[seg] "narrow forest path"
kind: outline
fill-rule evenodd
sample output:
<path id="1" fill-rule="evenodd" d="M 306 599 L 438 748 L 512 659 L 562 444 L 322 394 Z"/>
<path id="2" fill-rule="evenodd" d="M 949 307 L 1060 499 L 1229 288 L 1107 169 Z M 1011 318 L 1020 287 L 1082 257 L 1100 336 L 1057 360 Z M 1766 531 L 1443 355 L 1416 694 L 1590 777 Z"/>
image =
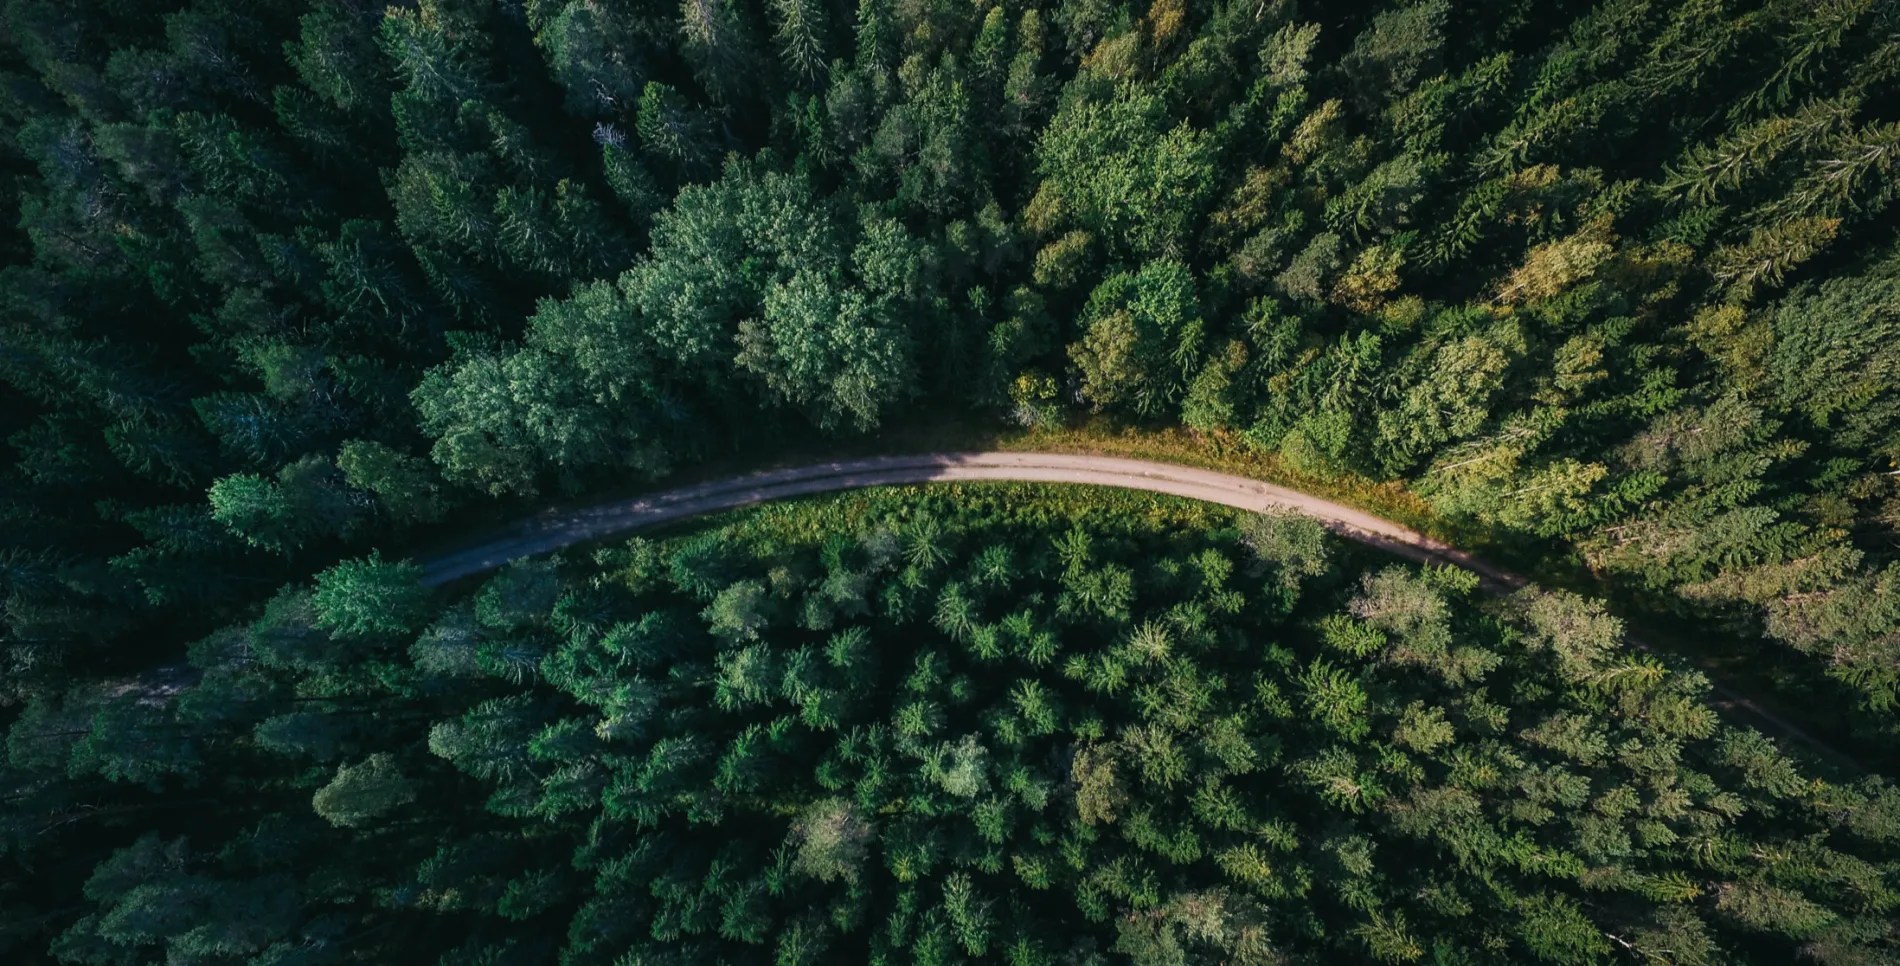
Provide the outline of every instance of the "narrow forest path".
<path id="1" fill-rule="evenodd" d="M 496 568 L 514 559 L 543 553 L 635 529 L 774 500 L 866 487 L 956 481 L 1001 481 L 1101 485 L 1165 494 L 1253 511 L 1288 508 L 1312 517 L 1337 534 L 1414 561 L 1454 565 L 1478 574 L 1481 588 L 1498 595 L 1525 586 L 1529 581 L 1403 526 L 1340 503 L 1245 477 L 1178 465 L 1117 457 L 1029 452 L 975 452 L 865 458 L 813 464 L 698 483 L 584 508 L 543 512 L 482 543 L 422 560 L 425 584 L 436 585 Z M 1704 667 L 1712 683 L 1712 705 L 1734 718 L 1800 744 L 1830 760 L 1858 770 L 1854 760 L 1763 705 L 1725 685 Z M 1631 646 L 1653 651 L 1647 643 L 1630 634 Z"/>

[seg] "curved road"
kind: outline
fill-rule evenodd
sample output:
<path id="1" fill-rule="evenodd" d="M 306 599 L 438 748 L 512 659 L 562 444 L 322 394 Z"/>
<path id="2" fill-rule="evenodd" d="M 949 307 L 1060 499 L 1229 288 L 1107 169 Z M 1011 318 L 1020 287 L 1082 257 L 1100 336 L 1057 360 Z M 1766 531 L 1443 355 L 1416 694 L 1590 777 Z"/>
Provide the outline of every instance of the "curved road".
<path id="1" fill-rule="evenodd" d="M 437 585 L 495 568 L 509 561 L 643 527 L 768 501 L 863 487 L 954 481 L 1005 481 L 1105 485 L 1171 495 L 1248 510 L 1289 509 L 1311 516 L 1342 537 L 1379 547 L 1414 561 L 1455 565 L 1478 574 L 1482 589 L 1502 594 L 1530 582 L 1400 525 L 1344 505 L 1245 477 L 1157 462 L 1101 456 L 1012 452 L 983 452 L 866 458 L 808 465 L 695 484 L 582 509 L 545 512 L 484 543 L 424 560 L 424 584 Z M 1710 677 L 1715 707 L 1767 731 L 1789 738 L 1852 768 L 1853 760 L 1764 707 Z M 1629 638 L 1633 646 L 1649 650 L 1639 639 Z"/>

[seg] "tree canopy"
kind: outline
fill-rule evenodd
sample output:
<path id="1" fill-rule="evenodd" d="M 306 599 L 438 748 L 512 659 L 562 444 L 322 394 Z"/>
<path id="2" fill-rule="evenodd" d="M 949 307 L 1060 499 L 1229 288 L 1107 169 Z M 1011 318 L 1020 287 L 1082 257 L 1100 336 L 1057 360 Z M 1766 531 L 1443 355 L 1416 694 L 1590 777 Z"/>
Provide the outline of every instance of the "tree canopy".
<path id="1" fill-rule="evenodd" d="M 1145 864 L 1083 888 L 1096 843 L 1046 828 L 1018 872 L 949 862 L 950 832 L 888 821 L 835 777 L 780 802 L 772 855 L 640 859 L 625 896 L 592 907 L 577 869 L 503 824 L 543 807 L 565 849 L 602 787 L 622 788 L 612 822 L 643 822 L 727 753 L 680 716 L 754 714 L 732 787 L 818 771 L 806 737 L 863 725 L 889 680 L 826 662 L 871 649 L 872 617 L 988 655 L 1076 653 L 1040 620 L 1107 621 L 1141 654 L 1174 655 L 1200 632 L 1143 604 L 1148 572 L 1092 531 L 1058 534 L 1061 577 L 996 614 L 999 586 L 1043 579 L 1037 541 L 970 548 L 923 521 L 777 569 L 712 543 L 667 550 L 668 607 L 627 615 L 611 579 L 567 601 L 571 571 L 512 570 L 492 594 L 443 609 L 404 562 L 452 534 L 549 502 L 795 448 L 868 447 L 897 429 L 1059 432 L 1077 422 L 1185 431 L 1192 459 L 1247 459 L 1304 486 L 1377 498 L 1568 586 L 1584 579 L 1886 770 L 1900 762 L 1900 220 L 1900 6 L 1878 0 L 1384 0 L 1313 5 L 1286 0 L 688 0 L 3 0 L 0 37 L 0 724 L 17 736 L 0 777 L 0 954 L 81 962 L 320 963 L 402 933 L 450 963 L 547 961 L 564 939 L 466 923 L 572 913 L 573 962 L 633 955 L 621 921 L 658 922 L 684 960 L 770 935 L 775 961 L 826 961 L 877 912 L 891 958 L 1059 961 L 1071 951 L 1020 938 L 995 876 L 1092 899 L 1048 913 L 1109 954 L 1165 963 L 1349 954 L 1394 962 L 1496 956 L 1564 961 L 1742 956 L 1729 919 L 1771 925 L 1817 959 L 1882 949 L 1866 867 L 1775 845 L 1804 871 L 1703 874 L 1688 900 L 1656 880 L 1639 926 L 1613 852 L 1535 884 L 1473 867 L 1502 932 L 1428 940 L 1472 896 L 1419 883 L 1409 899 L 1376 883 L 1292 928 L 1245 869 L 1289 869 L 1265 834 L 1219 845 L 1255 851 L 1150 891 Z M 1494 635 L 1538 617 L 1596 636 L 1602 623 L 1554 597 L 1505 616 L 1371 567 L 1362 602 L 1332 601 L 1337 654 L 1303 654 L 1277 698 L 1338 748 L 1305 755 L 1301 781 L 1375 815 L 1399 783 L 1363 742 L 1446 755 L 1467 711 L 1418 696 L 1393 710 L 1355 662 L 1393 660 L 1459 689 L 1509 677 Z M 834 776 L 911 744 L 917 795 L 954 797 L 1004 847 L 1030 801 L 1000 766 L 1020 749 L 964 719 L 949 651 L 905 670 L 923 684 Z M 1174 796 L 1204 774 L 1196 730 L 1131 718 L 1060 750 L 1096 828 L 1134 823 L 1129 854 L 1186 856 Z M 1027 743 L 1049 742 L 1085 705 L 1178 686 L 1135 652 L 983 701 Z M 1299 529 L 1252 523 L 1230 579 L 1302 628 L 1330 559 Z M 576 632 L 616 643 L 585 672 L 617 698 L 600 731 L 550 731 L 569 699 L 531 693 Z M 1328 888 L 1407 853 L 1365 828 L 1299 860 Z M 286 815 L 241 841 L 201 820 L 222 770 Z M 1595 785 L 1541 800 L 1604 849 L 1629 810 Z M 333 845 L 402 840 L 470 795 L 498 797 L 422 855 Z M 1630 848 L 1696 847 L 1718 865 L 1750 834 L 1628 827 Z M 1435 828 L 1463 828 L 1503 793 L 1476 785 L 1417 806 Z M 1469 721 L 1541 707 L 1575 683 L 1495 691 Z M 422 721 L 460 771 L 371 739 L 385 724 L 415 739 Z M 1568 674 L 1605 653 L 1554 631 L 1537 653 Z M 783 914 L 798 875 L 839 891 L 838 907 Z M 561 805 L 526 804 L 525 776 L 567 775 Z M 461 709 L 449 682 L 530 687 Z M 330 859 L 382 870 L 342 884 L 306 870 Z M 587 742 L 646 741 L 639 768 Z M 1607 682 L 1584 710 L 1636 714 Z M 706 706 L 678 695 L 703 673 L 723 697 Z M 1642 777 L 1629 809 L 1676 796 Z M 1605 752 L 1623 764 L 1686 733 Z M 830 637 L 779 653 L 779 629 Z M 727 800 L 680 807 L 708 828 Z M 608 687 L 598 667 L 651 667 Z"/>
<path id="2" fill-rule="evenodd" d="M 1297 516 L 1256 516 L 1156 498 L 990 484 L 931 491 L 878 491 L 738 513 L 662 540 L 639 539 L 569 562 L 520 563 L 434 600 L 432 617 L 368 627 L 333 613 L 338 588 L 399 584 L 405 575 L 372 559 L 323 572 L 311 596 L 193 648 L 198 683 L 177 697 L 75 692 L 20 719 L 8 739 L 17 775 L 84 775 L 218 797 L 218 823 L 148 817 L 165 828 L 112 851 L 84 885 L 83 914 L 61 927 L 52 949 L 65 962 L 262 961 L 295 949 L 348 960 L 577 962 L 785 960 L 1119 962 L 1400 962 L 1524 963 L 1874 961 L 1893 952 L 1900 863 L 1900 795 L 1880 777 L 1832 781 L 1706 706 L 1707 680 L 1637 652 L 1599 601 L 1535 587 L 1492 599 L 1464 572 L 1396 565 Z M 19 830 L 55 826 L 72 803 L 34 796 Z M 103 763 L 114 753 L 148 759 L 131 773 Z M 172 744 L 170 770 L 141 746 Z"/>

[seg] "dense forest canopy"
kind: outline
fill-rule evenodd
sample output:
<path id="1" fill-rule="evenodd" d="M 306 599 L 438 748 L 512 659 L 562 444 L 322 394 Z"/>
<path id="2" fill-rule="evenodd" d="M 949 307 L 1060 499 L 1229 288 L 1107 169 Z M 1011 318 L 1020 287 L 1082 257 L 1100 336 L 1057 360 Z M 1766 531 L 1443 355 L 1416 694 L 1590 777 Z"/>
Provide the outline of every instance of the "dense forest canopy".
<path id="1" fill-rule="evenodd" d="M 1332 3 L 980 3 L 691 0 L 677 8 L 621 0 L 201 1 L 10 0 L 0 57 L 5 203 L 4 336 L 7 691 L 16 698 L 74 663 L 147 664 L 339 555 L 388 542 L 487 496 L 576 492 L 601 479 L 653 475 L 787 434 L 853 436 L 919 413 L 1050 424 L 1082 411 L 1232 434 L 1302 472 L 1407 481 L 1445 518 L 1563 544 L 1653 603 L 1791 645 L 1885 713 L 1900 687 L 1895 541 L 1900 269 L 1889 208 L 1900 182 L 1900 13 L 1875 0 Z"/>
<path id="2" fill-rule="evenodd" d="M 1884 963 L 1900 945 L 1900 791 L 1877 778 L 1837 784 L 1813 778 L 1756 732 L 1724 725 L 1702 701 L 1707 682 L 1628 651 L 1619 622 L 1580 596 L 1532 590 L 1494 601 L 1464 571 L 1396 566 L 1367 550 L 1344 551 L 1311 519 L 990 486 L 859 496 L 761 511 L 659 542 L 642 539 L 571 562 L 519 561 L 477 586 L 433 600 L 410 565 L 370 558 L 342 563 L 274 597 L 258 619 L 192 646 L 202 681 L 169 705 L 139 693 L 33 701 L 10 738 L 13 756 L 42 770 L 183 788 L 216 806 L 217 823 L 155 817 L 84 879 L 81 915 L 52 942 L 54 955 L 75 963 L 953 963 L 1601 963 Z M 46 797 L 34 822 L 55 827 L 77 803 Z"/>
<path id="3" fill-rule="evenodd" d="M 5 0 L 0 2 L 0 953 L 85 962 L 322 963 L 325 957 L 413 958 L 474 930 L 467 962 L 555 956 L 548 916 L 677 923 L 675 952 L 747 956 L 695 902 L 739 902 L 735 927 L 797 937 L 760 955 L 1005 955 L 1014 909 L 1098 950 L 1171 957 L 1436 956 L 1442 962 L 1763 955 L 1882 961 L 1887 793 L 1772 777 L 1694 710 L 1692 677 L 1596 686 L 1536 653 L 1535 600 L 1499 609 L 1468 599 L 1451 576 L 1404 577 L 1444 599 L 1446 635 L 1504 663 L 1406 699 L 1446 708 L 1455 751 L 1400 742 L 1385 705 L 1325 739 L 1390 794 L 1321 821 L 1325 796 L 1299 781 L 1333 719 L 1295 700 L 1317 654 L 1373 703 L 1422 683 L 1384 680 L 1409 631 L 1384 643 L 1318 650 L 1325 613 L 1356 614 L 1357 560 L 1210 609 L 1209 641 L 1285 628 L 1290 719 L 1253 704 L 1253 735 L 1282 734 L 1250 772 L 1188 756 L 1251 809 L 1285 808 L 1290 836 L 1249 838 L 1277 817 L 1193 831 L 1202 859 L 1170 858 L 1133 810 L 1185 812 L 1186 786 L 1137 782 L 1116 729 L 1159 727 L 1066 666 L 1023 673 L 1068 699 L 1048 734 L 1004 736 L 987 677 L 929 738 L 901 733 L 887 664 L 850 719 L 886 729 L 825 772 L 809 736 L 770 747 L 783 769 L 770 815 L 702 887 L 713 858 L 647 858 L 621 881 L 595 881 L 652 830 L 739 822 L 694 805 L 617 806 L 594 784 L 634 781 L 633 751 L 577 736 L 505 766 L 431 759 L 417 737 L 490 693 L 538 729 L 594 699 L 568 693 L 548 661 L 598 646 L 550 613 L 567 591 L 638 569 L 621 559 L 512 573 L 500 595 L 527 594 L 516 618 L 419 595 L 399 561 L 417 542 L 507 505 L 573 496 L 787 441 L 853 440 L 908 422 L 1055 427 L 1089 414 L 1269 453 L 1288 473 L 1393 482 L 1447 522 L 1564 559 L 1723 640 L 1769 643 L 1807 700 L 1851 707 L 1862 744 L 1900 762 L 1900 5 L 1880 0 Z M 883 662 L 966 636 L 866 598 L 863 616 L 771 568 L 625 585 L 706 641 L 614 675 L 697 667 L 743 641 L 822 649 L 814 621 L 864 627 Z M 1127 785 L 1116 821 L 1066 829 L 1087 770 L 1032 763 L 1050 783 L 1046 817 L 989 771 L 984 795 L 1011 796 L 982 847 L 934 810 L 968 735 L 988 766 L 1036 752 L 1093 759 Z M 1482 782 L 1555 765 L 1520 732 L 1567 708 L 1604 733 L 1667 749 L 1666 764 L 1586 763 L 1541 820 Z M 726 708 L 689 681 L 649 698 L 664 718 L 629 741 L 736 739 L 789 713 L 765 695 Z M 1223 679 L 1185 743 L 1245 700 L 1232 654 L 1157 615 L 1195 598 L 1163 573 L 1129 598 Z M 879 858 L 897 828 L 851 790 L 875 759 L 944 850 L 909 880 Z M 1511 859 L 1401 828 L 1405 795 L 1465 789 L 1451 806 Z M 1161 889 L 1096 885 L 1073 907 L 987 853 L 1051 857 L 1043 880 L 1064 901 L 1126 846 Z M 866 849 L 861 876 L 814 874 L 775 808 Z M 1116 635 L 1069 642 L 1069 653 L 1111 655 L 1129 686 L 1169 686 L 1168 661 L 1124 661 Z M 558 771 L 575 781 L 572 809 L 530 816 L 524 789 Z M 1060 568 L 1021 571 L 1032 624 L 1057 607 Z M 1277 872 L 1270 888 L 1210 857 L 1245 840 Z M 1227 536 L 1152 543 L 1150 556 L 1217 550 L 1253 567 Z M 1441 903 L 1404 862 L 1452 848 Z M 996 544 L 1040 561 L 1054 535 L 1004 526 Z M 947 576 L 974 561 L 946 555 L 900 593 L 945 593 Z M 572 962 L 614 961 L 632 938 L 561 947 Z M 1025 932 L 1018 962 L 1085 953 Z M 1494 735 L 1451 704 L 1492 700 L 1506 717 Z M 841 912 L 788 913 L 795 898 L 837 889 Z M 489 895 L 433 869 L 497 867 Z M 1017 592 L 957 577 L 980 610 Z M 1586 804 L 1618 785 L 1640 804 Z"/>

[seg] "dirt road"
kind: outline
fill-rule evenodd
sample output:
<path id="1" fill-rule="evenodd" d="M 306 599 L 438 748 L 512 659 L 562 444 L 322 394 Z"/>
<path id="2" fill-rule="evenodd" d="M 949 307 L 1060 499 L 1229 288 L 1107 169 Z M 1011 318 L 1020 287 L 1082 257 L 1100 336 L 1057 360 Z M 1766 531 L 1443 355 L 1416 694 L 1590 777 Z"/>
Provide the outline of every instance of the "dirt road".
<path id="1" fill-rule="evenodd" d="M 863 487 L 951 481 L 1010 481 L 1104 485 L 1165 494 L 1255 511 L 1286 507 L 1312 517 L 1345 538 L 1373 545 L 1414 561 L 1456 565 L 1480 575 L 1482 588 L 1498 594 L 1527 585 L 1527 579 L 1501 570 L 1407 528 L 1356 509 L 1304 493 L 1239 476 L 1169 464 L 1103 456 L 1009 452 L 984 452 L 882 457 L 822 463 L 707 482 L 585 508 L 540 514 L 483 544 L 424 560 L 424 583 L 435 585 L 492 569 L 518 557 L 531 556 L 643 527 L 768 501 Z M 1746 723 L 1795 741 L 1839 763 L 1853 766 L 1853 760 L 1766 708 L 1717 681 L 1712 686 L 1712 704 Z M 1647 644 L 1632 638 L 1632 645 L 1649 651 Z"/>

